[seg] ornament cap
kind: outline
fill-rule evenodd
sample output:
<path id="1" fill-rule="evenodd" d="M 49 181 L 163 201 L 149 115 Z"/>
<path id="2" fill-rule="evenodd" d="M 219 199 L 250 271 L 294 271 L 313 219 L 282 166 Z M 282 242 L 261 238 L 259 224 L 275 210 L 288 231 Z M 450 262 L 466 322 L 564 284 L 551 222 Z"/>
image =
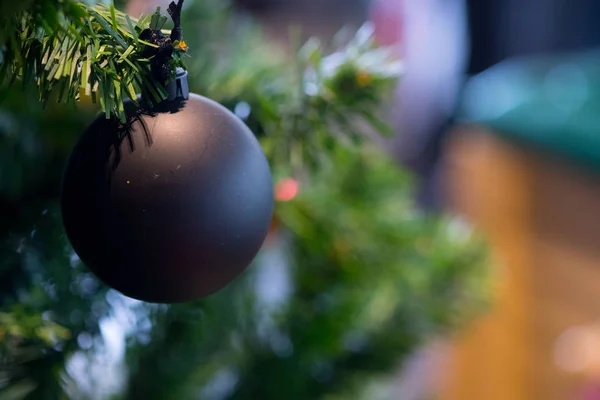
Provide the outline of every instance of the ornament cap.
<path id="1" fill-rule="evenodd" d="M 166 88 L 168 94 L 167 101 L 173 101 L 177 99 L 183 99 L 187 100 L 189 97 L 189 87 L 187 78 L 188 74 L 183 68 L 178 67 L 176 70 L 176 76 L 168 81 L 165 88 Z"/>

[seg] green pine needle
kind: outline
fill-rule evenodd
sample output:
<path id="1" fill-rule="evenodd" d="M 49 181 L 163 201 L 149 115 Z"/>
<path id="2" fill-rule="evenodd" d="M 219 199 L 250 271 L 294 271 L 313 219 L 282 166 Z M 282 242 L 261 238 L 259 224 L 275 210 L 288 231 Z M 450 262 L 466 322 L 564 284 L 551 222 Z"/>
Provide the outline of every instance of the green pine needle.
<path id="1" fill-rule="evenodd" d="M 145 28 L 161 29 L 168 18 L 160 15 L 160 9 L 150 17 L 146 16 L 137 20 L 115 9 L 113 5 L 100 4 L 91 6 L 77 2 L 77 13 L 57 12 L 58 24 L 41 24 L 52 28 L 37 28 L 38 16 L 26 11 L 19 13 L 14 21 L 15 29 L 9 32 L 0 65 L 0 73 L 12 82 L 20 81 L 25 85 L 31 82 L 37 83 L 39 98 L 45 105 L 50 99 L 63 102 L 80 100 L 80 88 L 94 102 L 99 101 L 103 113 L 109 118 L 112 114 L 125 121 L 124 101 L 131 99 L 136 102 L 136 94 L 150 95 L 151 104 L 158 104 L 168 96 L 161 83 L 151 75 L 150 59 L 140 56 L 146 46 L 158 47 L 139 39 L 139 35 Z M 169 64 L 173 69 L 184 66 L 182 57 L 186 55 L 176 48 L 173 59 Z"/>

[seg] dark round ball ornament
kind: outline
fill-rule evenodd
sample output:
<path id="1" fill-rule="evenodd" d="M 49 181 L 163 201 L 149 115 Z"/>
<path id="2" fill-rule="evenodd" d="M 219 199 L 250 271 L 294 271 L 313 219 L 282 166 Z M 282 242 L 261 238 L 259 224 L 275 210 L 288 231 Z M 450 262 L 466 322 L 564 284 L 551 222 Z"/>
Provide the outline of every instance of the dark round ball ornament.
<path id="1" fill-rule="evenodd" d="M 64 176 L 61 201 L 63 220 L 68 238 L 81 260 L 99 279 L 127 296 L 145 301 L 167 303 L 189 301 L 205 297 L 221 289 L 242 273 L 257 254 L 268 232 L 273 212 L 273 185 L 268 163 L 256 138 L 239 118 L 219 104 L 206 98 L 193 94 L 186 100 L 166 102 L 146 113 L 130 103 L 126 110 L 130 122 L 126 124 L 100 116 L 85 131 L 70 158 Z"/>

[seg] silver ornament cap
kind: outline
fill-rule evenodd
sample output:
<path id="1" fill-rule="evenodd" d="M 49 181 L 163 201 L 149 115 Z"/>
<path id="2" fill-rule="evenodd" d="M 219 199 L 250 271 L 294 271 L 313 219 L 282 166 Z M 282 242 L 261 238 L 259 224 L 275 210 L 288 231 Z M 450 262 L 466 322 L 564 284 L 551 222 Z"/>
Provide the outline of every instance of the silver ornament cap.
<path id="1" fill-rule="evenodd" d="M 189 96 L 188 73 L 183 68 L 179 67 L 176 70 L 176 76 L 169 80 L 165 88 L 168 94 L 167 101 L 173 101 L 177 99 L 183 99 L 187 100 Z"/>

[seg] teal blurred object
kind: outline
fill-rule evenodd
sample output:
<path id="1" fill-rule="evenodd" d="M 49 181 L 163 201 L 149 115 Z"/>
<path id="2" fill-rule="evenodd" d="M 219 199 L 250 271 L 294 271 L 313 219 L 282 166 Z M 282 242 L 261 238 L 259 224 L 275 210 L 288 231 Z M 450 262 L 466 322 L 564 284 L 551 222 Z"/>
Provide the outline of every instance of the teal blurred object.
<path id="1" fill-rule="evenodd" d="M 600 173 L 600 50 L 592 50 L 587 52 L 554 54 L 507 60 L 470 79 L 466 87 L 459 114 L 459 120 L 486 126 L 498 135 L 582 165 Z"/>

